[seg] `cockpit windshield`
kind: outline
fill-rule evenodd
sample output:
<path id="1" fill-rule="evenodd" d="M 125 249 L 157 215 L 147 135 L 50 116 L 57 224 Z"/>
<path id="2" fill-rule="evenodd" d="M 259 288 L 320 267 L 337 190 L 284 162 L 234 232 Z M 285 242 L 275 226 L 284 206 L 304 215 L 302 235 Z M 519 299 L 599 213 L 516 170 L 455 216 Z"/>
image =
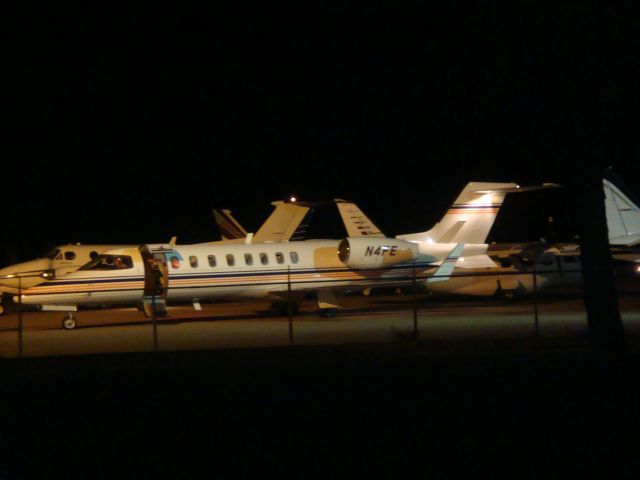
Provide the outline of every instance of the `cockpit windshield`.
<path id="1" fill-rule="evenodd" d="M 122 255 L 117 255 L 103 254 L 98 256 L 90 262 L 81 267 L 80 270 L 112 270 L 133 268 L 132 258 L 130 256 Z"/>
<path id="2" fill-rule="evenodd" d="M 43 258 L 46 258 L 52 260 L 61 252 L 61 250 L 57 248 L 53 248 L 44 255 Z"/>

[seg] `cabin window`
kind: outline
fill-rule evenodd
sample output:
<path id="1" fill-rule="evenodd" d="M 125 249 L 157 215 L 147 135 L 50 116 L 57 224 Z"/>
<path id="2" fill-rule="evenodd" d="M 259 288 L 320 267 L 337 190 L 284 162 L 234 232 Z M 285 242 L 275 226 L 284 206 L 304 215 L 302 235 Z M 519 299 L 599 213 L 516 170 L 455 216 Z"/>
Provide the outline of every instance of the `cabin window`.
<path id="1" fill-rule="evenodd" d="M 227 265 L 231 267 L 235 265 L 235 259 L 233 254 L 227 254 L 226 257 Z"/>
<path id="2" fill-rule="evenodd" d="M 66 251 L 64 254 L 65 260 L 73 260 L 77 257 L 76 256 L 75 252 L 71 251 Z"/>
<path id="3" fill-rule="evenodd" d="M 275 256 L 276 258 L 277 263 L 280 264 L 284 263 L 284 256 L 282 252 L 276 252 Z"/>
<path id="4" fill-rule="evenodd" d="M 89 255 L 90 259 L 95 259 L 98 255 L 99 254 L 95 251 L 91 251 Z"/>
<path id="5" fill-rule="evenodd" d="M 210 267 L 216 267 L 217 264 L 215 255 L 208 255 L 208 262 Z"/>
<path id="6" fill-rule="evenodd" d="M 178 269 L 180 266 L 180 262 L 178 257 L 174 255 L 170 257 L 170 263 L 172 268 L 174 269 Z"/>
<path id="7" fill-rule="evenodd" d="M 266 265 L 269 263 L 268 256 L 266 253 L 260 253 L 260 261 L 262 265 Z"/>
<path id="8" fill-rule="evenodd" d="M 189 256 L 189 261 L 192 268 L 197 268 L 198 266 L 198 260 L 197 256 L 191 255 L 193 256 Z"/>
<path id="9" fill-rule="evenodd" d="M 105 255 L 100 255 L 87 264 L 80 268 L 80 270 L 105 270 L 126 269 L 133 268 L 132 258 L 130 256 L 122 255 L 115 255 L 103 254 Z"/>
<path id="10" fill-rule="evenodd" d="M 292 263 L 298 263 L 299 259 L 297 252 L 290 252 L 290 258 Z"/>
<path id="11" fill-rule="evenodd" d="M 253 258 L 252 254 L 248 253 L 247 252 L 244 256 L 245 262 L 246 265 L 251 266 L 253 263 Z"/>
<path id="12" fill-rule="evenodd" d="M 49 258 L 47 259 L 51 260 L 55 259 L 58 254 L 60 253 L 60 249 L 54 248 L 45 254 L 44 258 Z"/>

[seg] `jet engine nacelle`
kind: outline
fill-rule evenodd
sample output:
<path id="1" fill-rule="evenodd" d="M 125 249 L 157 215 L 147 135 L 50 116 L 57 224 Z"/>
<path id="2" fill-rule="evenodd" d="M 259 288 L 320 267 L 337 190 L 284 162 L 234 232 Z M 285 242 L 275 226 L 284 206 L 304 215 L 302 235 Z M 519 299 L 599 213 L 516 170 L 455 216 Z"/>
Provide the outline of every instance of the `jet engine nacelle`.
<path id="1" fill-rule="evenodd" d="M 413 260 L 418 257 L 418 246 L 414 243 L 396 239 L 376 237 L 350 237 L 341 241 L 338 248 L 338 254 L 339 258 L 346 266 L 356 269 L 379 269 L 386 268 L 392 265 Z"/>

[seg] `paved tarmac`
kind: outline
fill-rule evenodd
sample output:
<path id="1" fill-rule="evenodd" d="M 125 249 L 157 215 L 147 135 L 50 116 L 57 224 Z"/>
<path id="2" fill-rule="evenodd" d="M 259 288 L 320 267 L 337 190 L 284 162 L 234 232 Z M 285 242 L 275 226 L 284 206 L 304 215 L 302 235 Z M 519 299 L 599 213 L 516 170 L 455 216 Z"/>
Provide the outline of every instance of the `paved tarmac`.
<path id="1" fill-rule="evenodd" d="M 22 312 L 22 357 L 29 357 L 127 352 L 202 350 L 219 349 L 333 345 L 401 342 L 417 338 L 424 343 L 450 351 L 456 348 L 485 348 L 494 344 L 512 344 L 516 347 L 529 348 L 533 345 L 566 344 L 573 348 L 587 345 L 587 321 L 582 300 L 575 296 L 544 296 L 537 303 L 537 321 L 534 300 L 508 301 L 483 300 L 479 301 L 444 300 L 421 296 L 416 299 L 416 315 L 414 321 L 414 304 L 411 295 L 380 295 L 368 297 L 348 296 L 341 298 L 342 309 L 335 318 L 319 318 L 312 302 L 305 302 L 290 324 L 288 317 L 277 316 L 270 311 L 268 303 L 253 301 L 205 304 L 199 312 L 188 306 L 168 307 L 168 316 L 158 318 L 154 326 L 152 321 L 136 308 L 98 309 L 75 312 L 78 327 L 71 331 L 62 329 L 63 312 Z M 13 313 L 2 317 L 0 325 L 0 357 L 16 357 L 20 355 L 19 314 Z M 640 296 L 626 294 L 619 298 L 626 333 L 632 340 L 640 336 Z"/>
<path id="2" fill-rule="evenodd" d="M 343 311 L 335 318 L 319 319 L 307 303 L 292 322 L 294 346 L 289 346 L 288 319 L 268 314 L 266 303 L 248 302 L 208 305 L 199 313 L 188 307 L 170 307 L 168 318 L 158 321 L 158 352 L 153 352 L 153 327 L 135 308 L 78 312 L 78 330 L 66 331 L 60 327 L 61 313 L 28 312 L 23 315 L 23 359 L 2 358 L 0 408 L 5 420 L 0 442 L 0 478 L 129 478 L 228 478 L 319 474 L 330 479 L 339 476 L 403 478 L 419 475 L 437 478 L 466 477 L 549 478 L 587 476 L 606 478 L 637 478 L 640 470 L 635 439 L 640 424 L 639 302 L 636 294 L 620 296 L 630 355 L 621 363 L 604 362 L 589 352 L 584 311 L 579 297 L 545 297 L 540 300 L 537 330 L 531 300 L 510 303 L 491 301 L 457 302 L 419 298 L 418 341 L 413 341 L 413 312 L 410 295 L 342 298 Z M 3 356 L 17 355 L 17 317 L 13 314 L 2 318 L 1 344 Z"/>

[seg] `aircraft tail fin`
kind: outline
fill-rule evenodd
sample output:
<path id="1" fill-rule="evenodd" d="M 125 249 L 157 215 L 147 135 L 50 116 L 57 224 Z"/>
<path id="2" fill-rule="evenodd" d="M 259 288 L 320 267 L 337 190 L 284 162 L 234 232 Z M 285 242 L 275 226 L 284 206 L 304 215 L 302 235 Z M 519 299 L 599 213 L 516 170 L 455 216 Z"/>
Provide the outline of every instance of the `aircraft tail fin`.
<path id="1" fill-rule="evenodd" d="M 608 171 L 603 180 L 603 187 L 605 195 L 605 202 L 607 222 L 609 234 L 609 241 L 611 245 L 632 246 L 640 244 L 640 208 L 631 194 L 627 194 L 623 192 L 624 187 L 619 179 L 612 171 Z"/>
<path id="2" fill-rule="evenodd" d="M 238 223 L 232 215 L 230 210 L 224 209 L 213 209 L 214 216 L 220 232 L 222 240 L 241 239 L 246 238 L 247 234 L 246 230 Z"/>
<path id="3" fill-rule="evenodd" d="M 383 237 L 385 236 L 380 230 L 361 210 L 355 203 L 350 202 L 340 199 L 335 199 L 338 209 L 343 221 L 349 237 L 369 236 L 370 237 Z"/>
<path id="4" fill-rule="evenodd" d="M 485 242 L 507 194 L 511 193 L 559 187 L 558 184 L 546 183 L 540 186 L 521 187 L 515 183 L 469 182 L 439 222 L 430 230 L 420 233 L 396 236 L 396 238 L 411 241 L 424 241 L 436 243 L 462 243 L 481 244 Z"/>

